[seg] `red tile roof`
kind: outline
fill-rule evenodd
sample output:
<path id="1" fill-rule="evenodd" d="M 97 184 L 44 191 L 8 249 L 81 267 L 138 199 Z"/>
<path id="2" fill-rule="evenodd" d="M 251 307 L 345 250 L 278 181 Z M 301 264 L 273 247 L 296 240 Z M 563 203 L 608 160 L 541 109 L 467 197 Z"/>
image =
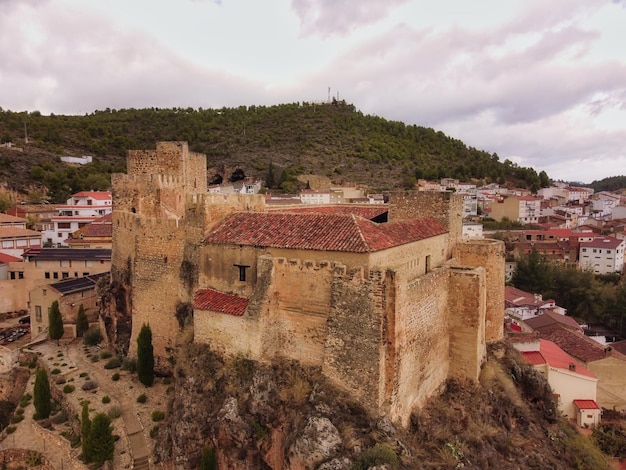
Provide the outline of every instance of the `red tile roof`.
<path id="1" fill-rule="evenodd" d="M 574 405 L 580 410 L 597 409 L 601 409 L 600 407 L 595 400 L 573 400 Z"/>
<path id="2" fill-rule="evenodd" d="M 307 213 L 343 215 L 353 214 L 368 219 L 372 219 L 389 211 L 388 206 L 382 204 L 369 206 L 357 205 L 326 205 L 310 207 L 303 206 L 288 208 L 278 207 L 272 208 L 268 208 L 269 211 L 277 211 L 293 213 Z"/>
<path id="3" fill-rule="evenodd" d="M 593 241 L 587 242 L 581 242 L 581 248 L 598 248 L 615 249 L 620 246 L 624 241 L 613 237 L 596 237 Z"/>
<path id="4" fill-rule="evenodd" d="M 583 334 L 572 331 L 555 324 L 541 329 L 539 331 L 540 336 L 545 339 L 553 342 L 569 354 L 586 363 L 595 361 L 606 358 L 605 347 Z M 618 352 L 614 352 L 615 356 L 623 356 Z"/>
<path id="5" fill-rule="evenodd" d="M 210 289 L 202 289 L 195 292 L 193 303 L 193 308 L 199 310 L 205 310 L 223 313 L 236 316 L 242 316 L 247 308 L 249 300 L 243 297 L 223 293 Z"/>
<path id="6" fill-rule="evenodd" d="M 41 233 L 33 230 L 15 227 L 0 227 L 0 238 L 32 238 L 34 237 L 41 238 Z"/>
<path id="7" fill-rule="evenodd" d="M 512 306 L 534 306 L 539 307 L 541 306 L 555 303 L 554 299 L 539 299 L 540 296 L 535 296 L 535 294 L 529 293 L 511 286 L 505 286 L 505 304 L 507 307 Z"/>
<path id="8" fill-rule="evenodd" d="M 24 224 L 27 223 L 27 219 L 22 218 L 11 215 L 4 213 L 0 213 L 0 223 L 20 224 Z"/>
<path id="9" fill-rule="evenodd" d="M 82 192 L 76 193 L 71 196 L 74 197 L 90 197 L 94 199 L 101 200 L 111 200 L 112 198 L 112 193 L 107 191 L 84 191 Z"/>
<path id="10" fill-rule="evenodd" d="M 526 324 L 535 330 L 541 331 L 545 328 L 552 325 L 558 324 L 571 330 L 582 332 L 582 327 L 571 317 L 553 312 L 549 310 L 544 310 L 543 313 L 532 318 L 524 320 Z"/>
<path id="11" fill-rule="evenodd" d="M 551 367 L 574 372 L 581 375 L 591 378 L 597 377 L 592 373 L 581 363 L 569 355 L 554 343 L 544 339 L 540 339 L 540 351 L 522 352 L 522 356 L 533 365 L 547 364 Z M 572 364 L 574 368 L 572 371 Z"/>
<path id="12" fill-rule="evenodd" d="M 374 252 L 444 234 L 448 232 L 445 226 L 431 218 L 427 218 L 384 224 L 378 224 L 354 215 L 295 214 L 280 212 L 238 212 L 228 216 L 205 239 L 205 244 L 227 244 L 310 250 L 351 252 L 360 253 Z"/>
<path id="13" fill-rule="evenodd" d="M 0 252 L 0 264 L 6 264 L 10 262 L 23 262 L 23 258 L 18 258 L 5 253 Z"/>

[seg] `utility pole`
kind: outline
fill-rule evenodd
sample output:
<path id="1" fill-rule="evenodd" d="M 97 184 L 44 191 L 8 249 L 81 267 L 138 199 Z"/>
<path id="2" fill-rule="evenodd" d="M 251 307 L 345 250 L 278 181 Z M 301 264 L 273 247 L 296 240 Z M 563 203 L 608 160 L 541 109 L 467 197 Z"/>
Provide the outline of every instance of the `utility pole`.
<path id="1" fill-rule="evenodd" d="M 28 139 L 27 129 L 27 125 L 25 120 L 24 123 L 24 128 L 25 142 L 26 146 L 29 142 Z"/>

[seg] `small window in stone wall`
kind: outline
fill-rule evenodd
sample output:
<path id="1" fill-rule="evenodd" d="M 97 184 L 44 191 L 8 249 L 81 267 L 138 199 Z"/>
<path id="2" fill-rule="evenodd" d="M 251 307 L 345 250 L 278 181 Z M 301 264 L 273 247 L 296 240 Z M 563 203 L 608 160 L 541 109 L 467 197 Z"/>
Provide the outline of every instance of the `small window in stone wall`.
<path id="1" fill-rule="evenodd" d="M 233 266 L 240 268 L 239 269 L 239 281 L 245 282 L 246 280 L 246 269 L 250 267 L 251 266 L 243 265 L 237 265 L 237 264 Z"/>

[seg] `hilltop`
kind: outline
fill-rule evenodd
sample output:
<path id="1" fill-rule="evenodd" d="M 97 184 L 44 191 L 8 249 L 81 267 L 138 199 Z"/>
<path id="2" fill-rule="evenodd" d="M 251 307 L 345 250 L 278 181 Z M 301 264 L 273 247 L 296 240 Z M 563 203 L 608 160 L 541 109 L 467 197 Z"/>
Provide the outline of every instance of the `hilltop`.
<path id="1" fill-rule="evenodd" d="M 452 177 L 467 181 L 506 183 L 536 189 L 548 183 L 548 177 L 543 171 L 539 176 L 533 168 L 520 167 L 508 160 L 501 162 L 497 154 L 467 146 L 461 141 L 436 130 L 363 114 L 352 105 L 336 101 L 329 104 L 303 103 L 216 109 L 129 109 L 96 111 L 86 116 L 43 115 L 38 112 L 16 112 L 0 110 L 0 140 L 22 147 L 23 151 L 0 149 L 0 182 L 25 194 L 32 185 L 48 187 L 52 201 L 63 201 L 73 191 L 88 189 L 107 189 L 110 172 L 124 171 L 126 150 L 152 148 L 156 141 L 175 140 L 188 141 L 191 150 L 206 154 L 212 183 L 224 178 L 250 176 L 266 179 L 272 167 L 277 186 L 287 191 L 298 189 L 297 174 L 316 174 L 328 177 L 336 184 L 346 183 L 365 184 L 374 192 L 413 186 L 418 178 L 434 179 Z M 79 168 L 60 165 L 61 155 L 93 155 L 94 163 Z M 25 127 L 30 143 L 24 146 Z"/>

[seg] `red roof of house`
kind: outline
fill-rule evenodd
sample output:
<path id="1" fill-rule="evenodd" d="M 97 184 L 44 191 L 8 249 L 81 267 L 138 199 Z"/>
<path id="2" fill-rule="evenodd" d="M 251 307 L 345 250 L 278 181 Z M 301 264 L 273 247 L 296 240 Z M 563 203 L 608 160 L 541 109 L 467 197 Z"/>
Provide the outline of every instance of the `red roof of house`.
<path id="1" fill-rule="evenodd" d="M 195 292 L 193 303 L 193 308 L 199 310 L 206 310 L 223 313 L 236 316 L 242 316 L 247 308 L 249 300 L 246 298 L 234 295 L 227 294 L 210 289 L 202 289 Z"/>
<path id="2" fill-rule="evenodd" d="M 555 303 L 554 299 L 543 299 L 539 300 L 539 297 L 536 297 L 535 294 L 529 293 L 511 286 L 505 286 L 505 305 L 508 304 L 515 306 L 528 306 L 532 305 L 537 307 L 545 305 Z"/>
<path id="3" fill-rule="evenodd" d="M 73 194 L 72 197 L 90 197 L 94 199 L 101 200 L 112 200 L 112 193 L 108 191 L 83 191 L 78 193 Z"/>
<path id="4" fill-rule="evenodd" d="M 378 251 L 448 233 L 447 228 L 432 218 L 427 218 L 384 224 L 378 224 L 354 215 L 333 215 L 302 213 L 251 212 L 241 212 L 228 215 L 205 239 L 206 244 L 227 244 L 310 250 L 365 253 Z"/>
<path id="5" fill-rule="evenodd" d="M 532 365 L 538 365 L 547 364 L 551 367 L 574 372 L 581 375 L 591 378 L 597 377 L 592 373 L 581 363 L 569 355 L 554 343 L 544 339 L 540 339 L 540 351 L 522 352 L 522 356 Z M 570 367 L 574 365 L 574 370 Z"/>
<path id="6" fill-rule="evenodd" d="M 545 339 L 552 341 L 569 354 L 586 363 L 604 359 L 607 355 L 604 346 L 583 334 L 572 331 L 559 325 L 554 324 L 541 329 L 539 331 L 540 336 Z M 615 357 L 626 359 L 616 347 L 616 351 L 611 354 Z"/>
<path id="7" fill-rule="evenodd" d="M 541 314 L 529 319 L 524 320 L 526 324 L 535 330 L 541 331 L 542 329 L 552 325 L 559 324 L 566 328 L 576 331 L 582 332 L 582 327 L 571 317 L 553 312 L 549 310 L 544 310 Z"/>
<path id="8" fill-rule="evenodd" d="M 612 237 L 598 237 L 593 240 L 589 242 L 581 242 L 580 246 L 583 248 L 598 248 L 615 249 L 623 243 L 623 240 Z"/>
<path id="9" fill-rule="evenodd" d="M 18 258 L 5 253 L 0 252 L 0 264 L 6 264 L 10 262 L 23 262 L 23 258 Z"/>
<path id="10" fill-rule="evenodd" d="M 23 228 L 13 227 L 0 227 L 0 238 L 14 238 L 18 237 L 25 238 L 23 237 L 32 238 L 36 237 L 41 239 L 41 233 L 33 230 Z"/>
<path id="11" fill-rule="evenodd" d="M 573 400 L 574 405 L 580 410 L 598 409 L 602 409 L 600 407 L 595 400 L 584 400 L 580 399 L 578 400 Z"/>
<path id="12" fill-rule="evenodd" d="M 27 219 L 22 218 L 11 215 L 4 213 L 0 213 L 0 223 L 22 224 L 23 224 L 27 223 Z"/>

